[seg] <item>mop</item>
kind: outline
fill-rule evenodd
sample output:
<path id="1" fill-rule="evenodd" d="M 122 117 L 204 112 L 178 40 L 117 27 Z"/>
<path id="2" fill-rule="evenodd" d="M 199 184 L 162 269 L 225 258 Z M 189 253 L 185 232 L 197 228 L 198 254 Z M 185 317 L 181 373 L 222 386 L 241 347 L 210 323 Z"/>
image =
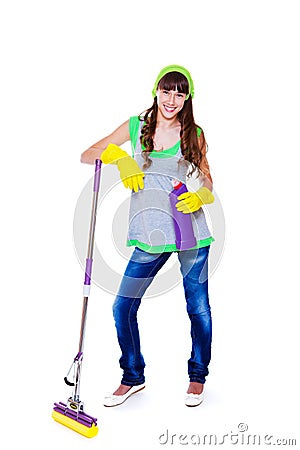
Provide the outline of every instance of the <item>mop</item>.
<path id="1" fill-rule="evenodd" d="M 100 184 L 101 162 L 98 158 L 95 163 L 94 185 L 93 192 L 92 209 L 90 223 L 89 238 L 83 292 L 84 297 L 83 302 L 79 346 L 78 352 L 75 357 L 68 373 L 64 380 L 67 385 L 73 387 L 73 391 L 72 395 L 67 401 L 67 403 L 60 402 L 54 404 L 52 415 L 53 419 L 86 437 L 92 438 L 98 434 L 97 419 L 89 415 L 84 412 L 84 404 L 80 399 L 80 383 L 83 355 L 83 349 L 88 301 L 90 293 L 91 278 L 93 257 L 94 239 L 95 230 L 99 188 Z M 73 381 L 68 380 L 69 373 L 73 370 Z"/>

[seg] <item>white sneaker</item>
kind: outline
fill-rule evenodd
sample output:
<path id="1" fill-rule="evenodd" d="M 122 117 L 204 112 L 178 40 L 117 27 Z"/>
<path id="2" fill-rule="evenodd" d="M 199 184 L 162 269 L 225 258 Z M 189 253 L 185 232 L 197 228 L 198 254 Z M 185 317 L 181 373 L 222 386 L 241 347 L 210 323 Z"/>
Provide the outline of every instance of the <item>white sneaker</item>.
<path id="1" fill-rule="evenodd" d="M 145 388 L 145 384 L 140 384 L 142 385 L 133 386 L 128 390 L 126 394 L 122 395 L 115 395 L 110 393 L 105 396 L 103 405 L 107 407 L 117 406 L 123 403 L 132 395 L 140 391 Z"/>
<path id="2" fill-rule="evenodd" d="M 199 405 L 203 402 L 204 396 L 204 392 L 200 393 L 202 394 L 197 394 L 189 393 L 191 394 L 186 394 L 185 401 L 185 405 L 190 407 L 194 407 Z"/>

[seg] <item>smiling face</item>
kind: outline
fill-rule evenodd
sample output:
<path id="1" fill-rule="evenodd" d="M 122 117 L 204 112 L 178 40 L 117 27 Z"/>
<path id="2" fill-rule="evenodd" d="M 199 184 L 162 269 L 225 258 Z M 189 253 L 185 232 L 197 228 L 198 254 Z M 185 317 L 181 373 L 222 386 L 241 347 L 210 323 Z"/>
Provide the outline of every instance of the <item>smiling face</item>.
<path id="1" fill-rule="evenodd" d="M 172 119 L 176 118 L 177 114 L 183 109 L 185 102 L 187 96 L 189 92 L 189 84 L 187 78 L 182 74 L 178 72 L 169 72 L 161 78 L 158 84 L 156 94 L 157 97 L 158 113 L 162 117 L 166 119 Z"/>
<path id="2" fill-rule="evenodd" d="M 166 119 L 171 119 L 175 117 L 182 110 L 186 98 L 186 94 L 179 92 L 175 90 L 158 89 L 157 94 L 157 100 L 158 110 L 162 116 Z"/>

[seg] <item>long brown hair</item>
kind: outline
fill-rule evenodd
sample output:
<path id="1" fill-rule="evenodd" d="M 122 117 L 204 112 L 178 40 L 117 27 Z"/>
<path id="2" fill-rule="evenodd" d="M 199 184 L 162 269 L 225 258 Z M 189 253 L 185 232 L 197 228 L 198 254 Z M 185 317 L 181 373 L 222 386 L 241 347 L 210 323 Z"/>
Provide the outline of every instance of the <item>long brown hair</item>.
<path id="1" fill-rule="evenodd" d="M 194 122 L 192 99 L 189 95 L 177 117 L 181 125 L 180 135 L 181 149 L 184 160 L 191 162 L 191 168 L 188 175 L 191 176 L 196 170 L 197 176 L 205 172 L 204 164 L 206 159 L 205 155 L 207 151 L 207 145 L 203 130 Z M 155 133 L 157 122 L 157 111 L 158 113 L 157 97 L 155 97 L 152 106 L 139 116 L 140 120 L 144 122 L 141 132 L 140 142 L 144 148 L 142 154 L 145 161 L 143 165 L 143 169 L 149 168 L 152 162 L 149 156 L 154 149 L 153 137 Z M 188 94 L 189 92 L 189 86 L 187 78 L 182 74 L 178 72 L 169 72 L 161 78 L 158 84 L 158 89 L 170 91 L 171 90 L 177 90 L 178 92 Z M 197 127 L 202 130 L 199 141 L 197 134 Z"/>

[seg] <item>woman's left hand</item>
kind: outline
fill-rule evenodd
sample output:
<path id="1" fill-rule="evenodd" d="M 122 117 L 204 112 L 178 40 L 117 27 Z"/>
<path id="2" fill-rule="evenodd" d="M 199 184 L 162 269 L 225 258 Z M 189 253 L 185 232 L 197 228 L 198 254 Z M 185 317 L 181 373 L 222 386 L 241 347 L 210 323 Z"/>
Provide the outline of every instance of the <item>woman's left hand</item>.
<path id="1" fill-rule="evenodd" d="M 195 193 L 188 192 L 181 194 L 178 198 L 179 202 L 176 205 L 177 210 L 185 214 L 191 213 L 196 211 L 200 209 L 203 204 L 208 204 L 213 203 L 214 197 L 211 191 L 207 187 L 202 187 Z"/>

